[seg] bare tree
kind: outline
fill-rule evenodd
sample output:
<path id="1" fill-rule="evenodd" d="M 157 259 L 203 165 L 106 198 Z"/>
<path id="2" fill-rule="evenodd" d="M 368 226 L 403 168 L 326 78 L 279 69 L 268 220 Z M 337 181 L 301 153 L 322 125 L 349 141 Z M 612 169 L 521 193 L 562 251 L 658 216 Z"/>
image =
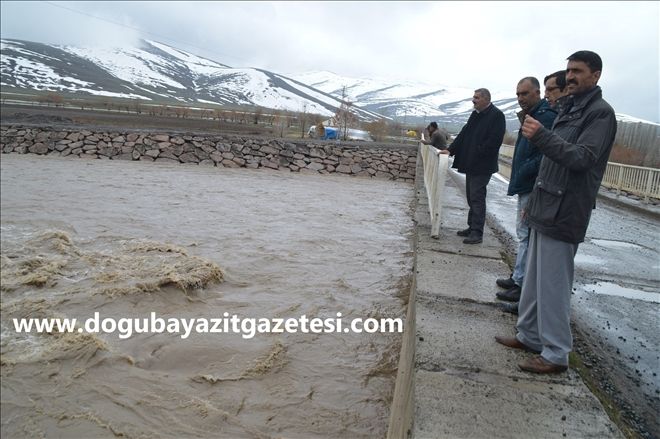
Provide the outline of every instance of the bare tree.
<path id="1" fill-rule="evenodd" d="M 277 131 L 278 132 L 280 137 L 284 137 L 284 132 L 287 127 L 287 119 L 288 119 L 285 113 L 281 110 L 275 110 L 274 121 Z"/>
<path id="2" fill-rule="evenodd" d="M 387 135 L 389 127 L 385 119 L 380 119 L 369 123 L 365 125 L 370 134 L 374 137 L 376 141 L 383 141 Z"/>
<path id="3" fill-rule="evenodd" d="M 343 86 L 342 91 L 341 103 L 339 108 L 333 117 L 334 122 L 341 132 L 342 140 L 346 140 L 348 136 L 347 134 L 349 128 L 353 128 L 357 124 L 358 120 L 352 111 L 352 103 L 347 99 L 346 86 Z"/>
<path id="4" fill-rule="evenodd" d="M 302 111 L 299 113 L 298 117 L 300 125 L 301 131 L 301 138 L 304 138 L 305 134 L 306 127 L 308 120 L 309 116 L 307 112 L 307 103 L 305 103 L 304 102 Z"/>
<path id="5" fill-rule="evenodd" d="M 174 112 L 177 118 L 182 118 L 184 119 L 190 116 L 190 108 L 188 107 L 174 107 Z"/>
<path id="6" fill-rule="evenodd" d="M 60 95 L 56 93 L 50 92 L 45 95 L 46 96 L 41 96 L 38 98 L 38 102 L 47 104 L 47 106 L 49 106 L 53 103 L 56 107 L 64 104 L 64 98 Z"/>
<path id="7" fill-rule="evenodd" d="M 263 113 L 263 111 L 262 107 L 256 106 L 253 112 L 253 123 L 256 125 L 258 125 L 259 121 L 260 120 Z"/>

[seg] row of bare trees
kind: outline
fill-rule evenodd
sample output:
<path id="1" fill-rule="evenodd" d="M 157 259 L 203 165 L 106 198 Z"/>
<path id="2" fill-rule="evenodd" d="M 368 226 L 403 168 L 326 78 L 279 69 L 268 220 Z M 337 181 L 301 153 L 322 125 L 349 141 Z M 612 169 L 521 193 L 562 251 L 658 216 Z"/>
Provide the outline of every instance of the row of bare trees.
<path id="1" fill-rule="evenodd" d="M 247 111 L 217 108 L 213 109 L 193 109 L 186 106 L 154 105 L 148 104 L 139 99 L 133 99 L 129 102 L 104 99 L 95 103 L 88 100 L 77 100 L 68 103 L 84 109 L 102 108 L 108 111 L 125 111 L 129 113 L 141 114 L 144 112 L 150 116 L 173 117 L 184 119 L 193 118 L 212 120 L 229 123 L 264 125 L 274 128 L 281 138 L 294 127 L 302 139 L 305 137 L 308 128 L 313 125 L 321 125 L 325 117 L 308 111 L 308 105 L 305 103 L 300 111 L 274 110 L 256 106 Z M 342 139 L 347 140 L 349 129 L 360 128 L 360 121 L 356 114 L 356 109 L 348 98 L 345 85 L 342 90 L 342 94 L 339 108 L 331 119 L 331 123 L 340 129 Z M 396 130 L 392 124 L 382 119 L 365 124 L 364 128 L 368 130 L 376 140 L 382 140 Z M 41 104 L 63 106 L 67 103 L 62 95 L 50 91 L 36 100 Z"/>

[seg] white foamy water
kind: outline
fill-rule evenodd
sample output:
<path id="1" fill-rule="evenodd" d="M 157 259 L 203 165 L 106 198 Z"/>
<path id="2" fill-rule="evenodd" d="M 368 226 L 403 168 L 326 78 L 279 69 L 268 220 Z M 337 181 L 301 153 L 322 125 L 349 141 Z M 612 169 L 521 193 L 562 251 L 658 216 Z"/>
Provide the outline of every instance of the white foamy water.
<path id="1" fill-rule="evenodd" d="M 17 335 L 8 322 L 15 317 L 72 317 L 84 319 L 99 311 L 104 317 L 146 317 L 150 312 L 178 318 L 219 317 L 225 312 L 246 317 L 333 317 L 340 311 L 346 320 L 356 317 L 403 317 L 412 261 L 411 247 L 413 186 L 406 183 L 252 170 L 10 155 L 1 156 L 2 296 L 2 432 L 5 437 L 288 437 L 383 437 L 386 429 L 401 336 L 380 334 L 268 334 L 246 340 L 231 334 L 194 334 L 187 340 L 168 334 L 138 334 L 124 341 L 113 335 Z M 220 268 L 224 280 L 217 283 L 216 268 Z"/>

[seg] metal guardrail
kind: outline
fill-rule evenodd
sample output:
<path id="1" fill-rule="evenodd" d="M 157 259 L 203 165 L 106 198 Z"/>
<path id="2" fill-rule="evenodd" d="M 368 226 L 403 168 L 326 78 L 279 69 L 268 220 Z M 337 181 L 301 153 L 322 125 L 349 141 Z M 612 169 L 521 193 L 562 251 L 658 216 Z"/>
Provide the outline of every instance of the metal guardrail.
<path id="1" fill-rule="evenodd" d="M 608 162 L 607 167 L 601 185 L 608 188 L 617 189 L 617 196 L 622 190 L 645 198 L 643 202 L 648 203 L 650 197 L 660 199 L 660 169 L 651 168 L 627 165 L 616 163 Z"/>
<path id="2" fill-rule="evenodd" d="M 438 155 L 436 148 L 420 143 L 420 153 L 423 159 L 424 173 L 424 181 L 428 199 L 429 209 L 431 217 L 431 237 L 437 238 L 439 235 L 439 231 L 441 219 L 442 203 L 442 199 L 448 165 L 448 155 L 444 154 Z"/>

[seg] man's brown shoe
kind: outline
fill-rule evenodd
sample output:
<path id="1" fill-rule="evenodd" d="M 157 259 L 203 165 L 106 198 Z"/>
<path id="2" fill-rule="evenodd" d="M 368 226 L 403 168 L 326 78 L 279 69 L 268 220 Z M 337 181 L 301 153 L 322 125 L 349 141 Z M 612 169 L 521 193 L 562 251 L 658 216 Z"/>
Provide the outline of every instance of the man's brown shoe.
<path id="1" fill-rule="evenodd" d="M 564 365 L 560 365 L 549 362 L 539 355 L 519 363 L 519 367 L 524 371 L 539 374 L 549 374 L 560 373 L 566 371 L 568 367 Z"/>
<path id="2" fill-rule="evenodd" d="M 501 344 L 510 348 L 525 350 L 526 351 L 539 354 L 540 352 L 533 349 L 529 347 L 521 342 L 515 337 L 510 337 L 494 336 L 497 343 Z"/>

